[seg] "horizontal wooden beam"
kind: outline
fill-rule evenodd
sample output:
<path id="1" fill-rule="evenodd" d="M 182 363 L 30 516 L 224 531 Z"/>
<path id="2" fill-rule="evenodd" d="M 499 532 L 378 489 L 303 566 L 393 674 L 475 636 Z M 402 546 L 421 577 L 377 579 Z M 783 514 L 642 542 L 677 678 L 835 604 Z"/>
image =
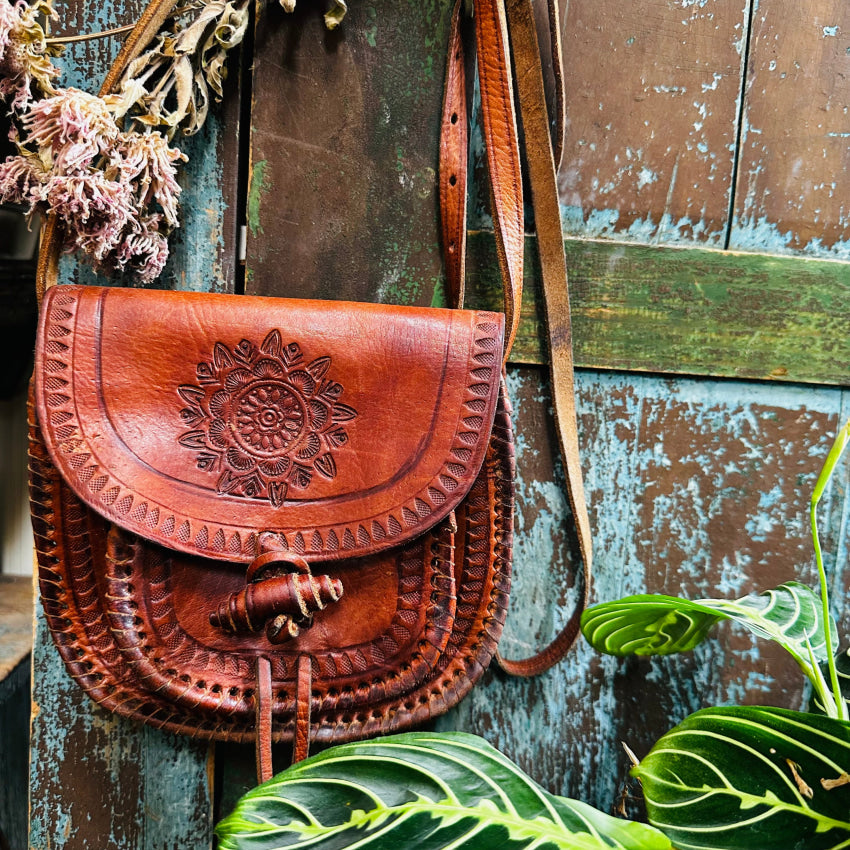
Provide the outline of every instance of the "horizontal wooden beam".
<path id="1" fill-rule="evenodd" d="M 567 240 L 565 244 L 569 274 L 576 364 L 580 367 L 838 385 L 850 385 L 850 263 L 802 258 L 686 248 L 658 247 L 589 240 Z M 518 363 L 546 363 L 547 357 L 535 239 L 532 235 L 526 240 L 526 271 L 521 323 L 511 360 Z M 491 233 L 470 232 L 467 306 L 500 309 L 501 291 L 494 239 Z"/>

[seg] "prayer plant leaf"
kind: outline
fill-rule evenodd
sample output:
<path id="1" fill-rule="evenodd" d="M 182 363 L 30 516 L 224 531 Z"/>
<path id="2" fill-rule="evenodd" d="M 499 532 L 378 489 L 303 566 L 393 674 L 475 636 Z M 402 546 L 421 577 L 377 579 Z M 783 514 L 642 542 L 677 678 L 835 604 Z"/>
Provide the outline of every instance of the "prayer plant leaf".
<path id="1" fill-rule="evenodd" d="M 464 733 L 409 733 L 363 742 L 341 745 L 299 763 L 245 795 L 216 829 L 221 850 L 270 850 L 277 848 L 337 850 L 355 846 L 360 850 L 415 848 L 422 850 L 467 847 L 549 850 L 556 848 L 575 850 L 671 850 L 670 841 L 651 827 L 610 817 L 584 804 L 548 794 L 525 775 L 516 765 L 481 739 Z"/>
<path id="2" fill-rule="evenodd" d="M 850 648 L 838 653 L 834 659 L 840 692 L 845 702 L 850 706 Z M 817 693 L 813 693 L 809 705 L 809 710 L 817 712 L 824 712 L 824 706 L 822 705 Z M 824 679 L 828 681 L 829 671 L 827 662 L 820 663 L 820 669 Z"/>
<path id="3" fill-rule="evenodd" d="M 738 847 L 753 850 L 835 850 L 850 847 L 850 723 L 818 715 L 761 707 L 711 708 L 695 713 L 659 740 L 646 758 L 631 771 L 642 783 L 650 822 L 664 832 L 678 850 L 731 850 Z"/>
<path id="4" fill-rule="evenodd" d="M 725 619 L 734 620 L 760 637 L 774 640 L 791 653 L 803 669 L 809 671 L 811 657 L 820 662 L 827 658 L 827 646 L 820 599 L 810 588 L 797 582 L 788 582 L 776 588 L 730 601 L 707 599 L 692 601 L 661 595 L 638 595 L 590 607 L 582 617 L 582 634 L 597 650 L 614 655 L 662 655 L 691 650 L 702 641 L 715 623 Z M 834 621 L 829 621 L 833 639 L 837 633 Z"/>

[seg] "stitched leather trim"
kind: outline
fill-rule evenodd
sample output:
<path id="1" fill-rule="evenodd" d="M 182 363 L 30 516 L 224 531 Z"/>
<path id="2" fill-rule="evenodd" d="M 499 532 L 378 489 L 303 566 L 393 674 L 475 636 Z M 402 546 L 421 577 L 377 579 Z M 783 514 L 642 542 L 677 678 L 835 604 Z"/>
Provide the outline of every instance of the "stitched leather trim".
<path id="1" fill-rule="evenodd" d="M 176 550 L 223 560 L 249 561 L 256 556 L 258 532 L 275 531 L 284 546 L 311 561 L 358 557 L 410 540 L 449 514 L 468 491 L 483 460 L 496 406 L 503 321 L 499 314 L 223 296 L 209 300 L 192 294 L 67 286 L 49 291 L 42 310 L 36 364 L 36 402 L 50 456 L 77 495 L 90 507 L 126 529 Z"/>

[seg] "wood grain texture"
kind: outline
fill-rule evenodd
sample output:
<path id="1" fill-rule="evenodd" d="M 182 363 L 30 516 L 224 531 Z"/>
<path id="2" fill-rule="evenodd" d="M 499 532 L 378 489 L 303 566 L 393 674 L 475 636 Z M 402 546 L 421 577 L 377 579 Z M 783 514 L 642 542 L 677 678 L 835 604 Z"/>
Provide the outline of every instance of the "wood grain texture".
<path id="1" fill-rule="evenodd" d="M 35 850 L 73 850 L 96 847 L 100 850 L 197 850 L 212 847 L 212 752 L 206 744 L 171 736 L 113 717 L 93 704 L 67 675 L 50 637 L 39 605 L 36 616 L 30 782 L 31 799 L 29 846 Z M 172 241 L 172 258 L 158 285 L 165 288 L 232 291 L 235 275 L 236 181 L 237 177 L 235 117 L 239 111 L 238 97 L 231 95 L 225 113 L 213 116 L 202 133 L 178 144 L 191 159 L 183 171 L 182 230 Z M 112 0 L 103 4 L 76 2 L 57 5 L 63 32 L 90 32 L 133 21 L 145 5 L 139 0 Z M 95 91 L 120 43 L 113 39 L 101 39 L 74 45 L 63 60 L 65 84 Z M 67 256 L 62 263 L 62 282 L 105 283 L 90 268 Z M 226 120 L 232 130 L 225 134 L 222 122 Z"/>
<path id="2" fill-rule="evenodd" d="M 824 0 L 789 3 L 778 0 L 760 0 L 754 13 L 741 133 L 740 160 L 730 247 L 778 252 L 800 252 L 850 259 L 847 198 L 850 187 L 850 113 L 850 7 L 840 0 Z"/>
<path id="3" fill-rule="evenodd" d="M 102 848 L 106 850 L 179 850 L 211 847 L 211 792 L 207 762 L 210 751 L 206 744 L 165 734 L 113 716 L 91 702 L 68 676 L 57 655 L 46 628 L 42 626 L 40 606 L 35 648 L 30 780 L 31 784 L 30 848 Z"/>
<path id="4" fill-rule="evenodd" d="M 847 264 L 826 260 L 686 248 L 648 246 L 586 240 L 565 241 L 574 329 L 576 362 L 580 367 L 785 381 L 846 386 L 850 381 L 850 276 Z M 511 358 L 515 363 L 544 363 L 548 360 L 534 237 L 527 237 L 524 296 L 520 328 Z M 501 309 L 501 288 L 493 235 L 477 232 L 469 234 L 468 289 L 467 306 Z"/>
<path id="5" fill-rule="evenodd" d="M 12 670 L 0 678 L 0 778 L 0 846 L 14 850 L 23 850 L 27 843 L 28 821 L 27 817 L 29 696 L 31 679 L 29 658 L 28 656 Z"/>
<path id="6" fill-rule="evenodd" d="M 269 4 L 256 39 L 251 148 L 252 172 L 248 203 L 247 291 L 253 294 L 430 304 L 442 286 L 442 262 L 439 249 L 436 178 L 441 91 L 451 5 L 443 1 L 352 4 L 341 29 L 327 33 L 318 8 L 308 3 L 299 4 L 293 16 L 286 16 L 276 4 Z"/>
<path id="7" fill-rule="evenodd" d="M 567 98 L 567 139 L 558 177 L 566 235 L 673 244 L 702 243 L 722 248 L 726 234 L 734 158 L 737 114 L 750 0 L 718 0 L 711 2 L 641 0 L 623 4 L 600 3 L 596 0 L 570 0 L 562 17 Z"/>

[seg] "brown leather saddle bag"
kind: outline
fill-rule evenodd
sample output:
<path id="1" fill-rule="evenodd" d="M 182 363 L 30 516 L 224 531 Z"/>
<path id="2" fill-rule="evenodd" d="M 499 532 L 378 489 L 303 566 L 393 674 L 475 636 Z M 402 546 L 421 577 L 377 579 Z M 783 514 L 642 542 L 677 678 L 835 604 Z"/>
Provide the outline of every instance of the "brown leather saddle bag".
<path id="1" fill-rule="evenodd" d="M 43 305 L 38 338 L 31 457 L 32 503 L 44 607 L 51 630 L 70 672 L 92 697 L 107 708 L 170 730 L 245 741 L 254 737 L 258 685 L 257 658 L 269 659 L 274 739 L 292 739 L 296 712 L 299 659 L 309 660 L 313 740 L 341 741 L 410 726 L 444 710 L 461 698 L 490 660 L 502 629 L 509 590 L 513 491 L 513 455 L 510 423 L 500 386 L 503 316 L 491 313 L 65 286 L 50 289 Z"/>
<path id="2" fill-rule="evenodd" d="M 305 755 L 310 741 L 339 742 L 415 726 L 450 708 L 470 689 L 494 656 L 505 618 L 510 585 L 514 487 L 513 438 L 502 373 L 521 302 L 523 223 L 522 187 L 502 0 L 480 0 L 475 9 L 482 105 L 507 316 L 491 312 L 70 286 L 49 287 L 41 308 L 31 406 L 31 501 L 42 599 L 49 628 L 70 673 L 94 700 L 110 710 L 165 729 L 213 739 L 257 742 L 260 777 L 270 776 L 270 741 L 294 741 L 296 758 Z M 520 100 L 529 99 L 525 130 L 546 142 L 528 149 L 532 188 L 543 180 L 551 202 L 536 211 L 544 279 L 563 291 L 551 316 L 555 403 L 573 505 L 589 571 L 589 537 L 577 455 L 563 247 L 535 36 L 524 60 L 538 75 L 520 75 Z M 466 118 L 458 3 L 449 56 L 441 147 L 441 205 L 449 292 L 462 301 L 466 176 Z M 579 610 L 551 645 L 527 661 L 501 662 L 507 671 L 530 676 L 561 659 L 576 633 Z M 54 282 L 58 249 L 55 221 L 47 227 L 40 264 L 42 284 Z M 516 43 L 533 30 L 530 2 L 511 1 Z M 147 21 L 167 0 L 154 0 L 127 44 L 139 46 Z"/>

